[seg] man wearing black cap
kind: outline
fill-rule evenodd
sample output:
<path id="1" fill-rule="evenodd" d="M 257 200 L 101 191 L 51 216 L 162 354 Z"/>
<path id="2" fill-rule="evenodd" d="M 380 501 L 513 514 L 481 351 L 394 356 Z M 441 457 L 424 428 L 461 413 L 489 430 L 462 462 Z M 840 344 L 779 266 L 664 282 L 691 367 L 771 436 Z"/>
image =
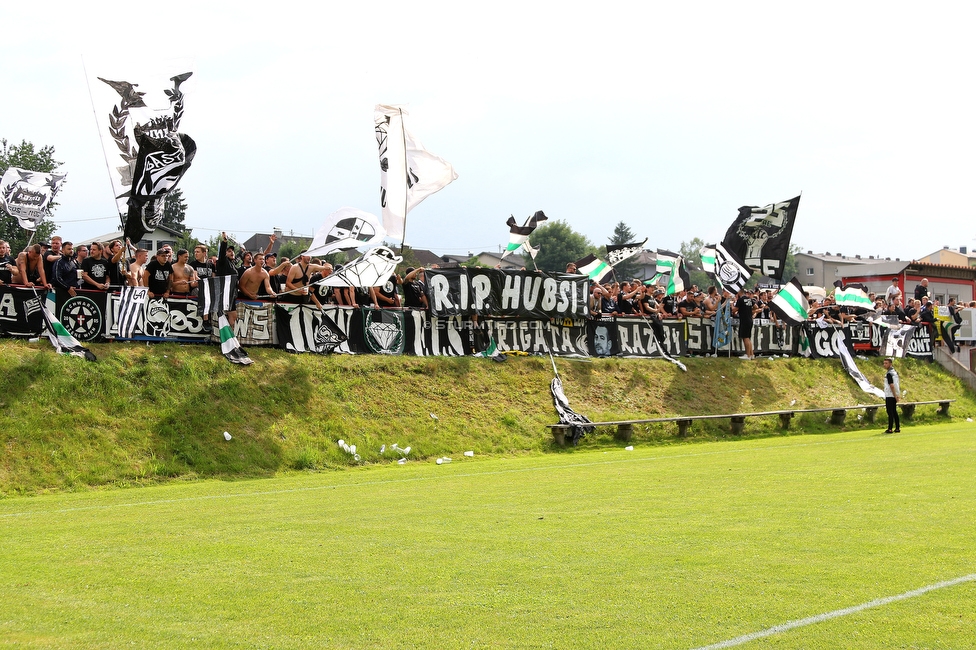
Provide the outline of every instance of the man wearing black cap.
<path id="1" fill-rule="evenodd" d="M 161 297 L 168 298 L 170 294 L 170 288 L 171 284 L 170 279 L 173 271 L 171 262 L 167 259 L 168 255 L 164 248 L 160 248 L 156 252 L 155 258 L 146 265 L 144 276 L 144 286 L 148 286 L 150 297 Z"/>

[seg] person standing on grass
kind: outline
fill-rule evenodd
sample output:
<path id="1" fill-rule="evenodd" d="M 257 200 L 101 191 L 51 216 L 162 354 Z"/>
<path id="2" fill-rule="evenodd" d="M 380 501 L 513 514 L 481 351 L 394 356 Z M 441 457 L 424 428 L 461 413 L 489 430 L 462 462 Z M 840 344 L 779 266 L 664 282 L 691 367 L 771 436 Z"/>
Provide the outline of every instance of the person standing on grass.
<path id="1" fill-rule="evenodd" d="M 884 382 L 885 405 L 888 418 L 888 427 L 884 433 L 889 434 L 895 432 L 900 432 L 900 423 L 897 411 L 897 404 L 900 393 L 900 389 L 899 378 L 897 372 L 893 367 L 893 362 L 891 358 L 884 358 L 883 365 L 886 372 Z"/>
<path id="2" fill-rule="evenodd" d="M 738 297 L 733 307 L 733 313 L 739 320 L 738 335 L 742 342 L 746 354 L 739 359 L 750 360 L 755 359 L 751 337 L 752 336 L 753 320 L 756 307 L 755 301 L 750 291 L 744 289 L 739 292 Z"/>

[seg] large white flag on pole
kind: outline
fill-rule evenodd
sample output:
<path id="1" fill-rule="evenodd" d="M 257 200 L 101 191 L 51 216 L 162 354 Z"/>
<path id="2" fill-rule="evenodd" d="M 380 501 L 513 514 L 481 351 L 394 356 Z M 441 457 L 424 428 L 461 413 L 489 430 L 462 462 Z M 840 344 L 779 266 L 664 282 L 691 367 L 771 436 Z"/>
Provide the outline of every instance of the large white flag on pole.
<path id="1" fill-rule="evenodd" d="M 387 233 L 375 215 L 352 207 L 342 207 L 328 216 L 325 222 L 315 235 L 308 249 L 301 254 L 314 257 L 323 256 L 337 250 L 346 250 L 378 244 Z"/>
<path id="2" fill-rule="evenodd" d="M 451 164 L 426 150 L 418 139 L 404 127 L 404 117 L 408 114 L 402 107 L 395 105 L 376 105 L 374 114 L 376 139 L 378 143 L 381 172 L 381 203 L 383 224 L 389 237 L 404 239 L 406 214 L 427 197 L 445 187 L 458 177 Z"/>
<path id="3" fill-rule="evenodd" d="M 192 92 L 196 81 L 188 71 L 193 69 L 192 61 L 185 59 L 149 61 L 125 57 L 109 59 L 86 57 L 86 74 L 94 113 L 119 213 L 124 216 L 128 213 L 128 199 L 131 193 L 140 145 L 136 132 L 153 132 L 158 137 L 164 130 L 180 130 L 184 107 L 184 96 Z M 179 84 L 173 81 L 179 77 Z"/>

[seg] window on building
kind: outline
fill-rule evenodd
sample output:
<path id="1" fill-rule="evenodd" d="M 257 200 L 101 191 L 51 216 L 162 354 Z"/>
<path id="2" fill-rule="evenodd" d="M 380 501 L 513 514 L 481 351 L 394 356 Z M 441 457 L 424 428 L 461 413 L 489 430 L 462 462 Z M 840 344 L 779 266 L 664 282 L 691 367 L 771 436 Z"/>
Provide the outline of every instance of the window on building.
<path id="1" fill-rule="evenodd" d="M 810 267 L 809 266 L 806 270 L 806 275 L 811 276 L 815 275 L 814 274 L 814 268 Z"/>

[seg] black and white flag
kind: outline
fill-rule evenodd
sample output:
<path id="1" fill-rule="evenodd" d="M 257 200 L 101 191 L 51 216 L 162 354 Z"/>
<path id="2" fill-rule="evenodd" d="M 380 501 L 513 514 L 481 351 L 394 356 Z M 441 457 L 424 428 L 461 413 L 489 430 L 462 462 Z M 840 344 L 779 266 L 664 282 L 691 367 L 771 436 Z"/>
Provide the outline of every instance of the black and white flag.
<path id="1" fill-rule="evenodd" d="M 579 439 L 586 433 L 591 433 L 594 429 L 590 420 L 584 415 L 576 413 L 570 406 L 563 390 L 560 378 L 556 375 L 551 382 L 551 392 L 554 406 L 558 415 L 560 424 L 570 425 L 571 439 L 574 445 L 578 444 Z"/>
<path id="2" fill-rule="evenodd" d="M 236 309 L 237 284 L 238 278 L 235 274 L 231 276 L 215 276 L 201 280 L 198 298 L 198 311 L 202 314 L 209 314 L 215 311 L 225 313 Z"/>
<path id="3" fill-rule="evenodd" d="M 185 70 L 184 64 L 174 64 L 169 72 L 161 73 L 150 65 L 130 64 L 113 60 L 100 63 L 91 68 L 104 72 L 107 76 L 89 76 L 88 83 L 119 212 L 123 222 L 124 236 L 136 243 L 162 221 L 165 195 L 175 187 L 189 166 L 196 152 L 196 145 L 190 137 L 180 132 L 180 124 L 183 117 L 185 92 L 192 72 L 173 73 L 172 69 Z"/>
<path id="4" fill-rule="evenodd" d="M 606 245 L 607 255 L 607 263 L 612 267 L 640 253 L 643 249 L 647 242 L 647 237 L 644 241 L 637 243 L 630 243 L 618 245 Z"/>
<path id="5" fill-rule="evenodd" d="M 788 252 L 800 197 L 798 196 L 789 200 L 760 207 L 754 206 L 744 206 L 740 208 L 738 216 L 728 230 L 722 243 L 728 252 L 736 253 L 745 265 L 768 277 L 783 281 Z"/>
<path id="6" fill-rule="evenodd" d="M 510 229 L 510 241 L 502 255 L 500 259 L 504 259 L 508 254 L 516 252 L 527 244 L 529 236 L 531 235 L 541 222 L 547 220 L 546 216 L 542 211 L 538 211 L 527 219 L 523 226 L 519 226 L 512 214 L 506 223 Z M 532 249 L 529 245 L 527 252 L 531 253 Z"/>
<path id="7" fill-rule="evenodd" d="M 387 247 L 379 246 L 368 251 L 359 258 L 348 264 L 338 271 L 314 283 L 318 286 L 335 287 L 366 287 L 381 286 L 385 284 L 403 258 L 397 255 Z"/>
<path id="8" fill-rule="evenodd" d="M 48 214 L 50 207 L 66 176 L 61 174 L 36 172 L 9 166 L 0 180 L 0 212 L 5 212 L 11 216 L 17 218 L 20 226 L 27 230 L 33 231 L 42 223 Z"/>
<path id="9" fill-rule="evenodd" d="M 281 348 L 294 353 L 312 352 L 322 354 L 330 354 L 350 338 L 327 312 L 307 305 L 295 306 L 285 306 L 278 304 L 275 308 L 275 324 L 278 344 Z M 333 314 L 342 312 L 338 310 L 332 310 Z"/>
<path id="10" fill-rule="evenodd" d="M 751 269 L 747 268 L 740 257 L 734 251 L 726 249 L 723 243 L 715 246 L 715 267 L 716 275 L 724 287 L 731 292 L 736 293 L 742 289 L 752 275 Z"/>
<path id="11" fill-rule="evenodd" d="M 134 173 L 132 189 L 128 201 L 128 208 L 124 226 L 124 238 L 137 243 L 148 233 L 153 231 L 162 222 L 166 195 L 175 188 L 189 167 L 196 153 L 196 144 L 190 137 L 172 130 L 163 132 L 156 136 L 157 129 L 137 130 L 136 137 L 139 147 Z"/>
<path id="12" fill-rule="evenodd" d="M 132 338 L 142 314 L 148 293 L 148 287 L 138 286 L 124 286 L 121 291 L 118 316 L 118 338 Z"/>
<path id="13" fill-rule="evenodd" d="M 883 399 L 885 396 L 883 391 L 872 384 L 870 382 L 858 368 L 854 359 L 846 333 L 842 330 L 836 330 L 833 339 L 835 350 L 841 360 L 843 366 L 850 376 L 858 385 L 862 390 L 876 397 Z"/>
<path id="14" fill-rule="evenodd" d="M 458 177 L 451 164 L 426 150 L 422 144 L 405 126 L 404 119 L 407 113 L 400 105 L 376 105 L 374 111 L 375 133 L 378 142 L 381 173 L 381 203 L 383 224 L 390 238 L 403 238 L 406 214 L 429 196 L 445 187 Z"/>
<path id="15" fill-rule="evenodd" d="M 351 207 L 342 207 L 329 215 L 322 227 L 318 230 L 309 247 L 303 254 L 312 257 L 320 257 L 335 251 L 355 249 L 380 243 L 385 236 L 386 232 L 376 215 Z"/>

